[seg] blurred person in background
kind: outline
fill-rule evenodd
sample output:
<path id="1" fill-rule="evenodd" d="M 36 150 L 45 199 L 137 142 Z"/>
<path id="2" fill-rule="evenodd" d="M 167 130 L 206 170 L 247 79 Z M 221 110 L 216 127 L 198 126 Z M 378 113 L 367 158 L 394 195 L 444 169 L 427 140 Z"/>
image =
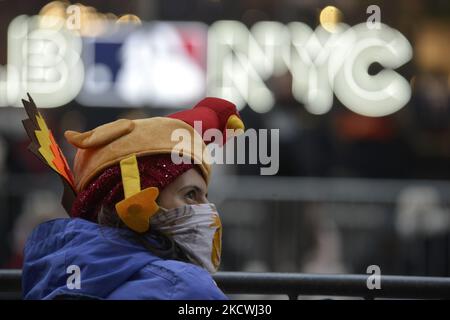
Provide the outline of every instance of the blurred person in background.
<path id="1" fill-rule="evenodd" d="M 21 269 L 23 262 L 23 250 L 27 239 L 35 227 L 44 222 L 59 218 L 63 218 L 67 216 L 60 209 L 57 197 L 50 191 L 40 190 L 32 193 L 26 196 L 24 206 L 22 212 L 16 220 L 13 228 L 11 237 L 12 243 L 12 254 L 5 266 L 7 268 L 14 268 Z"/>
<path id="2" fill-rule="evenodd" d="M 450 263 L 448 259 L 444 258 L 450 251 L 450 214 L 449 209 L 443 206 L 438 190 L 430 186 L 412 186 L 404 189 L 398 196 L 396 209 L 395 226 L 402 249 L 397 254 L 399 258 L 399 268 L 401 271 L 406 270 L 411 274 L 426 276 L 450 276 Z"/>

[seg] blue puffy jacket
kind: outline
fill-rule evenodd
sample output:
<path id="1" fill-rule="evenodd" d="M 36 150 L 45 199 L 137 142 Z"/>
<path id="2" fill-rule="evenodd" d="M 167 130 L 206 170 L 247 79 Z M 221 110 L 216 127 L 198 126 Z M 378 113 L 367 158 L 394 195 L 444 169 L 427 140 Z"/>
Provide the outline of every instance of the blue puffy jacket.
<path id="1" fill-rule="evenodd" d="M 57 219 L 39 225 L 33 232 L 25 245 L 22 285 L 24 299 L 85 298 L 108 299 L 227 299 L 206 270 L 192 264 L 173 260 L 164 260 L 152 254 L 139 244 L 126 238 L 132 236 L 132 231 L 102 226 L 82 219 Z M 77 276 L 79 281 L 79 287 L 76 281 Z"/>

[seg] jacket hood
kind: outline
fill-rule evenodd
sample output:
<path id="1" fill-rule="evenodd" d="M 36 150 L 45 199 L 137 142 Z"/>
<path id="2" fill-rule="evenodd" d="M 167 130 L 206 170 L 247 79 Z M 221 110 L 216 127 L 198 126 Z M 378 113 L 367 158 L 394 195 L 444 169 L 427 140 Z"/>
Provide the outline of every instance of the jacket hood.
<path id="1" fill-rule="evenodd" d="M 107 227 L 81 219 L 57 219 L 43 223 L 37 227 L 29 238 L 24 249 L 24 260 L 22 286 L 24 299 L 52 299 L 60 295 L 77 295 L 94 298 L 104 298 L 142 268 L 146 265 L 160 259 L 152 254 L 137 242 L 132 241 L 133 234 L 130 230 Z M 73 291 L 73 285 L 77 270 L 82 270 L 81 276 L 79 273 L 79 288 Z"/>

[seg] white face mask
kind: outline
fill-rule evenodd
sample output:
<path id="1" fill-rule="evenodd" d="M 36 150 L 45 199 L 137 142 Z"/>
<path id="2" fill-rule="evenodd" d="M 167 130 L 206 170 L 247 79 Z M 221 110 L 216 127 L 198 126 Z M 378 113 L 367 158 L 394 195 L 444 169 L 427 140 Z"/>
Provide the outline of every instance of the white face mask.
<path id="1" fill-rule="evenodd" d="M 161 212 L 157 213 L 150 221 L 151 227 L 167 235 L 177 243 L 191 262 L 204 268 L 211 273 L 216 272 L 220 264 L 221 252 L 221 246 L 222 226 L 219 215 L 214 204 L 188 205 L 169 210 L 161 208 Z"/>

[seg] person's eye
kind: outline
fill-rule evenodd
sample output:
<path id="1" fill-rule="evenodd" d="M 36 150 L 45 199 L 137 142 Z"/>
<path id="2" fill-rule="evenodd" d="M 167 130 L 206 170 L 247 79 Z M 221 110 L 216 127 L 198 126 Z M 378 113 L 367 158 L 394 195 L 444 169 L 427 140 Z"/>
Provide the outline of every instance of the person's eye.
<path id="1" fill-rule="evenodd" d="M 196 199 L 197 194 L 195 190 L 191 190 L 185 194 L 185 196 L 187 199 L 195 201 Z"/>

